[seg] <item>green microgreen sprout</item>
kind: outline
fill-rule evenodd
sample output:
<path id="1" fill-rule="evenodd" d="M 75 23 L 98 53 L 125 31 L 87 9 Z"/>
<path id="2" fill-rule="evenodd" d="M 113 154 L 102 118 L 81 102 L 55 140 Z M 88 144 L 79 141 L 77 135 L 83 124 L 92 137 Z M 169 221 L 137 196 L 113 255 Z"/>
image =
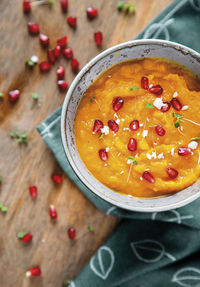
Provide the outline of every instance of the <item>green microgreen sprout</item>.
<path id="1" fill-rule="evenodd" d="M 48 4 L 51 9 L 54 5 L 54 2 L 52 0 L 48 0 Z"/>
<path id="2" fill-rule="evenodd" d="M 95 93 L 92 98 L 90 100 L 91 104 L 93 101 L 94 99 L 95 101 L 96 95 Z"/>
<path id="3" fill-rule="evenodd" d="M 21 239 L 28 233 L 26 232 L 18 232 L 17 235 L 18 238 Z"/>
<path id="4" fill-rule="evenodd" d="M 36 101 L 37 101 L 39 97 L 37 93 L 32 93 L 32 98 Z"/>
<path id="5" fill-rule="evenodd" d="M 132 86 L 128 88 L 130 89 L 128 90 L 132 91 L 134 89 L 139 90 L 139 87 L 135 86 L 134 87 Z"/>
<path id="6" fill-rule="evenodd" d="M 0 175 L 0 184 L 1 184 L 3 179 L 2 178 Z"/>
<path id="7" fill-rule="evenodd" d="M 0 93 L 0 100 L 3 100 L 4 96 L 4 95 L 1 91 Z"/>
<path id="8" fill-rule="evenodd" d="M 19 138 L 20 136 L 18 132 L 16 131 L 12 132 L 11 131 L 10 136 L 13 138 Z"/>
<path id="9" fill-rule="evenodd" d="M 25 62 L 26 65 L 31 68 L 35 66 L 35 63 L 28 59 L 26 59 Z"/>
<path id="10" fill-rule="evenodd" d="M 134 156 L 128 156 L 128 159 L 133 161 L 131 162 L 136 165 L 138 164 L 138 163 L 135 158 L 132 157 Z"/>
<path id="11" fill-rule="evenodd" d="M 26 143 L 27 144 L 28 137 L 28 133 L 25 133 L 21 135 L 20 136 L 18 140 L 19 143 Z"/>
<path id="12" fill-rule="evenodd" d="M 103 139 L 104 138 L 104 134 L 102 132 L 101 135 L 97 138 L 99 139 Z"/>
<path id="13" fill-rule="evenodd" d="M 120 12 L 121 11 L 123 10 L 124 6 L 124 1 L 120 1 L 119 3 L 118 1 L 117 8 Z"/>
<path id="14" fill-rule="evenodd" d="M 176 120 L 174 124 L 175 128 L 178 128 L 180 126 L 180 122 L 184 122 L 183 118 L 182 120 L 183 116 L 184 115 L 177 114 L 173 112 L 172 114 L 173 118 L 177 119 Z"/>
<path id="15" fill-rule="evenodd" d="M 158 125 L 152 125 L 148 126 L 148 128 L 153 128 L 157 126 Z"/>
<path id="16" fill-rule="evenodd" d="M 68 280 L 64 282 L 63 285 L 65 287 L 65 286 L 69 286 L 72 281 L 70 280 Z"/>
<path id="17" fill-rule="evenodd" d="M 149 103 L 145 105 L 145 108 L 148 109 L 153 109 L 155 107 L 151 104 Z"/>
<path id="18" fill-rule="evenodd" d="M 126 4 L 123 9 L 125 13 L 129 14 L 133 14 L 136 10 L 135 6 L 132 4 Z"/>
<path id="19" fill-rule="evenodd" d="M 8 210 L 8 208 L 1 203 L 0 204 L 0 210 L 4 213 L 6 213 Z"/>
<path id="20" fill-rule="evenodd" d="M 91 225 L 89 225 L 88 228 L 90 232 L 94 232 L 94 227 Z"/>
<path id="21" fill-rule="evenodd" d="M 191 138 L 191 141 L 196 141 L 200 140 L 200 137 L 195 137 Z"/>

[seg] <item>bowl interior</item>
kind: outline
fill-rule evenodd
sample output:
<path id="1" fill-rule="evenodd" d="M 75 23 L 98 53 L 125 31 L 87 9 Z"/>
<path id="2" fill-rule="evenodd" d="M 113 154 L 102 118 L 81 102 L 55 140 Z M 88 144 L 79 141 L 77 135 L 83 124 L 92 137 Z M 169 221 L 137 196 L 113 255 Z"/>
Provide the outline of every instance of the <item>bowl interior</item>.
<path id="1" fill-rule="evenodd" d="M 134 211 L 149 212 L 154 212 L 168 210 L 182 206 L 192 201 L 200 196 L 199 187 L 200 181 L 181 191 L 172 195 L 158 198 L 146 199 L 131 197 L 117 193 L 105 186 L 95 178 L 88 170 L 81 159 L 77 150 L 74 132 L 74 122 L 78 105 L 81 98 L 87 88 L 100 74 L 108 68 L 116 64 L 126 60 L 136 59 L 144 57 L 159 57 L 173 60 L 184 65 L 194 72 L 196 75 L 200 76 L 200 57 L 198 53 L 188 48 L 178 44 L 166 41 L 154 40 L 138 40 L 118 45 L 105 51 L 96 57 L 84 67 L 74 80 L 67 94 L 63 107 L 61 121 L 61 129 L 63 146 L 69 161 L 72 167 L 82 182 L 97 195 L 107 201 L 119 207 Z"/>

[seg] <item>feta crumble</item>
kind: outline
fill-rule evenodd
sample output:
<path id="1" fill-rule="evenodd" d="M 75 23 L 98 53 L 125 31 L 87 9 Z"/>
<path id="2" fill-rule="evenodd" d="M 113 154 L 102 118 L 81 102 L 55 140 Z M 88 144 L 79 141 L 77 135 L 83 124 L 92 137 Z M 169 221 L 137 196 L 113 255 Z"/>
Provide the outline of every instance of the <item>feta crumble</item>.
<path id="1" fill-rule="evenodd" d="M 174 91 L 173 98 L 175 98 L 179 95 L 177 94 L 179 93 L 175 92 Z"/>
<path id="2" fill-rule="evenodd" d="M 120 120 L 123 122 L 126 120 L 123 118 Z"/>
<path id="3" fill-rule="evenodd" d="M 148 130 L 143 130 L 142 136 L 145 138 L 145 136 L 146 138 L 148 134 Z"/>
<path id="4" fill-rule="evenodd" d="M 141 177 L 140 176 L 140 180 L 143 181 L 143 178 Z"/>
<path id="5" fill-rule="evenodd" d="M 101 128 L 101 133 L 105 134 L 105 135 L 109 134 L 109 127 L 107 126 L 103 126 L 105 127 Z"/>
<path id="6" fill-rule="evenodd" d="M 120 123 L 120 119 L 118 118 L 117 117 L 116 123 L 119 124 Z"/>
<path id="7" fill-rule="evenodd" d="M 159 160 L 160 159 L 164 159 L 164 157 L 163 152 L 161 153 L 157 156 Z"/>
<path id="8" fill-rule="evenodd" d="M 138 125 L 141 127 L 144 125 L 141 123 Z"/>
<path id="9" fill-rule="evenodd" d="M 153 103 L 153 104 L 156 108 L 160 110 L 162 107 L 162 106 L 166 105 L 164 104 L 163 103 L 162 97 L 160 98 L 156 98 L 154 102 Z"/>
<path id="10" fill-rule="evenodd" d="M 121 171 L 120 174 L 123 174 L 124 172 L 125 171 Z"/>
<path id="11" fill-rule="evenodd" d="M 154 84 L 149 84 L 149 88 L 151 88 L 153 85 Z"/>
<path id="12" fill-rule="evenodd" d="M 146 153 L 147 158 L 150 160 L 151 160 L 152 156 L 148 153 Z"/>
<path id="13" fill-rule="evenodd" d="M 128 159 L 127 162 L 127 164 L 131 164 L 133 162 L 132 159 Z"/>
<path id="14" fill-rule="evenodd" d="M 32 62 L 36 64 L 37 62 L 38 64 L 38 57 L 35 55 L 33 55 L 30 59 Z"/>
<path id="15" fill-rule="evenodd" d="M 188 145 L 188 147 L 192 149 L 196 149 L 198 146 L 198 142 L 196 141 L 191 141 Z"/>
<path id="16" fill-rule="evenodd" d="M 156 159 L 157 157 L 156 152 L 152 152 L 152 158 Z"/>
<path id="17" fill-rule="evenodd" d="M 171 155 L 174 156 L 174 154 L 175 148 L 172 148 L 171 151 Z"/>
<path id="18" fill-rule="evenodd" d="M 190 107 L 187 105 L 183 106 L 182 109 L 183 111 L 188 109 Z"/>
<path id="19" fill-rule="evenodd" d="M 106 150 L 107 153 L 109 151 L 109 147 L 106 147 L 105 151 Z"/>

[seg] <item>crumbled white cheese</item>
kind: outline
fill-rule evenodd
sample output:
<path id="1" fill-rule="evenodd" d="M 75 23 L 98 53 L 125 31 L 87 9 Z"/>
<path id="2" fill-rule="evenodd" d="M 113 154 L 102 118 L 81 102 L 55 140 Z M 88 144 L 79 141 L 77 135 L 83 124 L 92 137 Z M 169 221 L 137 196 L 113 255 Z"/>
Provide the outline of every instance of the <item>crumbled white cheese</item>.
<path id="1" fill-rule="evenodd" d="M 133 162 L 132 159 L 128 159 L 127 162 L 127 164 L 131 164 Z"/>
<path id="2" fill-rule="evenodd" d="M 120 123 L 120 119 L 118 118 L 117 117 L 116 123 L 119 124 Z"/>
<path id="3" fill-rule="evenodd" d="M 106 150 L 107 153 L 109 151 L 109 147 L 106 147 L 105 151 Z"/>
<path id="4" fill-rule="evenodd" d="M 143 130 L 143 133 L 142 134 L 144 138 L 147 137 L 148 133 L 148 130 Z"/>
<path id="5" fill-rule="evenodd" d="M 156 152 L 152 152 L 152 158 L 156 159 L 157 157 Z"/>
<path id="6" fill-rule="evenodd" d="M 157 156 L 158 158 L 159 159 L 163 159 L 161 158 L 165 159 L 164 158 L 163 152 L 161 153 Z"/>
<path id="7" fill-rule="evenodd" d="M 118 153 L 118 156 L 122 155 L 120 154 L 122 153 Z"/>
<path id="8" fill-rule="evenodd" d="M 150 160 L 151 160 L 152 156 L 148 153 L 146 153 L 147 158 Z"/>
<path id="9" fill-rule="evenodd" d="M 158 143 L 154 142 L 153 143 L 154 145 L 158 145 Z"/>
<path id="10" fill-rule="evenodd" d="M 172 148 L 171 151 L 171 155 L 174 156 L 174 154 L 175 148 Z"/>
<path id="11" fill-rule="evenodd" d="M 135 157 L 138 157 L 138 154 L 136 154 Z"/>
<path id="12" fill-rule="evenodd" d="M 141 134 L 138 132 L 137 135 L 138 136 Z"/>
<path id="13" fill-rule="evenodd" d="M 153 85 L 154 84 L 149 84 L 149 88 L 151 88 Z"/>
<path id="14" fill-rule="evenodd" d="M 148 121 L 146 122 L 149 122 L 149 118 L 145 119 Z"/>
<path id="15" fill-rule="evenodd" d="M 106 168 L 107 164 L 107 163 L 105 163 L 104 165 Z"/>
<path id="16" fill-rule="evenodd" d="M 154 102 L 153 103 L 153 104 L 156 108 L 160 110 L 164 104 L 163 103 L 162 97 L 160 98 L 156 98 Z"/>
<path id="17" fill-rule="evenodd" d="M 126 120 L 123 118 L 120 120 L 123 122 Z"/>
<path id="18" fill-rule="evenodd" d="M 187 105 L 183 106 L 182 109 L 183 111 L 188 109 L 190 107 Z"/>
<path id="19" fill-rule="evenodd" d="M 180 130 L 183 131 L 183 126 L 180 126 Z"/>
<path id="20" fill-rule="evenodd" d="M 114 133 L 114 136 L 116 136 L 116 133 Z"/>
<path id="21" fill-rule="evenodd" d="M 141 127 L 144 125 L 141 123 L 138 125 Z"/>
<path id="22" fill-rule="evenodd" d="M 120 174 L 123 174 L 124 172 L 125 171 L 121 171 Z"/>
<path id="23" fill-rule="evenodd" d="M 179 93 L 175 92 L 174 91 L 173 98 L 175 98 L 179 95 L 177 94 Z"/>
<path id="24" fill-rule="evenodd" d="M 123 130 L 129 130 L 129 128 L 123 128 Z"/>
<path id="25" fill-rule="evenodd" d="M 140 177 L 140 180 L 143 181 L 143 177 Z"/>
<path id="26" fill-rule="evenodd" d="M 188 145 L 188 147 L 192 149 L 196 149 L 198 146 L 198 142 L 196 141 L 191 141 Z"/>
<path id="27" fill-rule="evenodd" d="M 128 194 L 127 196 L 131 198 L 132 198 L 132 196 Z"/>
<path id="28" fill-rule="evenodd" d="M 103 126 L 105 127 L 101 128 L 101 133 L 105 134 L 105 135 L 109 134 L 109 127 L 107 126 Z"/>
<path id="29" fill-rule="evenodd" d="M 117 113 L 114 113 L 114 117 L 118 118 L 118 117 Z"/>
<path id="30" fill-rule="evenodd" d="M 37 62 L 38 64 L 38 57 L 35 55 L 33 55 L 30 59 L 32 62 L 36 64 Z"/>

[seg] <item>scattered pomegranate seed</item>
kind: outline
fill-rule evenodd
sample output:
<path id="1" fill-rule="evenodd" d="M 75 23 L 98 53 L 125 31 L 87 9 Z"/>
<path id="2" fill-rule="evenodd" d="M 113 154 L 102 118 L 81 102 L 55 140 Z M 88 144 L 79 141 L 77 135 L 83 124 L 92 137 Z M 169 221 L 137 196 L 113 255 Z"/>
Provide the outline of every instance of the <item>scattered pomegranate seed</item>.
<path id="1" fill-rule="evenodd" d="M 119 130 L 119 126 L 115 121 L 111 119 L 111 120 L 108 121 L 108 125 L 111 130 L 115 132 L 117 132 Z"/>
<path id="2" fill-rule="evenodd" d="M 49 49 L 47 53 L 49 61 L 50 61 L 50 63 L 54 64 L 55 63 L 55 59 L 54 50 L 53 49 Z"/>
<path id="3" fill-rule="evenodd" d="M 161 110 L 163 113 L 166 112 L 170 109 L 171 105 L 171 103 L 169 102 L 163 102 L 164 105 L 161 107 Z"/>
<path id="4" fill-rule="evenodd" d="M 156 85 L 149 88 L 149 90 L 150 92 L 156 95 L 161 95 L 163 91 L 163 89 L 160 85 Z"/>
<path id="5" fill-rule="evenodd" d="M 30 268 L 29 271 L 26 272 L 26 277 L 30 277 L 41 276 L 41 270 L 37 265 L 36 267 Z"/>
<path id="6" fill-rule="evenodd" d="M 43 61 L 45 62 L 41 62 L 39 65 L 39 67 L 40 71 L 45 73 L 46 72 L 50 71 L 51 67 L 51 64 L 47 61 Z"/>
<path id="7" fill-rule="evenodd" d="M 38 190 L 36 186 L 32 185 L 29 187 L 29 191 L 30 195 L 33 199 L 37 197 Z"/>
<path id="8" fill-rule="evenodd" d="M 28 30 L 31 35 L 38 35 L 39 31 L 40 31 L 39 26 L 38 24 L 29 22 L 28 25 Z"/>
<path id="9" fill-rule="evenodd" d="M 21 240 L 22 242 L 27 243 L 31 242 L 33 237 L 32 234 L 28 233 L 26 234 L 25 234 Z"/>
<path id="10" fill-rule="evenodd" d="M 57 69 L 57 73 L 56 71 L 57 75 L 57 79 L 59 80 L 63 80 L 65 75 L 65 70 L 64 66 L 59 66 Z"/>
<path id="11" fill-rule="evenodd" d="M 171 101 L 171 103 L 174 109 L 178 111 L 180 111 L 182 109 L 182 105 L 178 99 L 177 98 L 173 98 Z"/>
<path id="12" fill-rule="evenodd" d="M 136 151 L 137 149 L 137 143 L 136 139 L 132 138 L 130 138 L 128 143 L 127 146 L 128 150 L 132 152 Z"/>
<path id="13" fill-rule="evenodd" d="M 67 44 L 67 37 L 65 36 L 57 40 L 57 45 L 61 47 L 61 48 L 65 48 Z"/>
<path id="14" fill-rule="evenodd" d="M 19 99 L 20 95 L 20 91 L 18 90 L 12 90 L 14 91 L 10 91 L 8 94 L 8 97 L 11 102 L 15 102 Z"/>
<path id="15" fill-rule="evenodd" d="M 66 13 L 68 10 L 68 0 L 62 0 L 60 2 L 62 11 L 64 12 L 62 13 Z"/>
<path id="16" fill-rule="evenodd" d="M 116 98 L 114 98 L 113 101 L 113 108 L 115 112 L 116 112 L 122 108 L 124 103 L 124 100 L 122 98 L 118 97 Z"/>
<path id="17" fill-rule="evenodd" d="M 162 136 L 164 136 L 166 132 L 162 125 L 158 124 L 160 125 L 157 125 L 155 128 L 155 132 L 156 130 L 157 135 Z"/>
<path id="18" fill-rule="evenodd" d="M 178 175 L 178 171 L 170 167 L 169 166 L 166 170 L 166 171 L 168 175 L 171 179 L 175 179 Z"/>
<path id="19" fill-rule="evenodd" d="M 151 184 L 155 183 L 155 179 L 153 175 L 148 171 L 145 171 L 142 176 L 143 178 L 144 179 L 150 183 L 153 183 Z"/>
<path id="20" fill-rule="evenodd" d="M 193 154 L 192 153 L 192 149 L 188 147 L 180 147 L 178 150 L 178 154 L 181 156 L 185 156 Z"/>
<path id="21" fill-rule="evenodd" d="M 47 48 L 49 45 L 49 37 L 47 35 L 41 34 L 40 33 L 39 37 L 41 44 L 44 48 Z"/>
<path id="22" fill-rule="evenodd" d="M 76 230 L 72 227 L 71 226 L 68 230 L 68 235 L 70 239 L 74 239 L 76 236 Z"/>
<path id="23" fill-rule="evenodd" d="M 108 159 L 108 154 L 105 149 L 100 149 L 99 152 L 99 156 L 102 161 L 107 161 Z"/>
<path id="24" fill-rule="evenodd" d="M 50 205 L 49 212 L 49 216 L 50 214 L 51 219 L 55 219 L 53 220 L 57 219 L 57 213 L 56 209 L 54 205 Z"/>
<path id="25" fill-rule="evenodd" d="M 26 15 L 27 14 L 30 13 L 31 9 L 31 4 L 29 0 L 24 0 L 22 5 L 23 11 Z"/>
<path id="26" fill-rule="evenodd" d="M 96 133 L 102 130 L 100 129 L 104 127 L 104 126 L 102 121 L 98 119 L 96 119 L 94 123 L 93 129 L 93 133 Z"/>
<path id="27" fill-rule="evenodd" d="M 95 19 L 98 15 L 98 10 L 96 8 L 92 7 L 88 7 L 86 10 L 86 13 L 89 20 L 91 20 Z"/>
<path id="28" fill-rule="evenodd" d="M 77 73 L 79 70 L 79 63 L 77 59 L 75 57 L 71 62 L 71 67 L 74 73 Z"/>
<path id="29" fill-rule="evenodd" d="M 60 91 L 63 92 L 64 92 L 68 89 L 69 85 L 65 80 L 59 80 L 57 83 L 58 86 Z"/>
<path id="30" fill-rule="evenodd" d="M 71 48 L 66 48 L 63 50 L 63 54 L 67 60 L 69 60 L 73 58 L 73 52 Z"/>
<path id="31" fill-rule="evenodd" d="M 130 123 L 129 127 L 131 131 L 137 131 L 139 128 L 139 121 L 138 120 L 134 120 Z"/>
<path id="32" fill-rule="evenodd" d="M 95 32 L 94 35 L 94 39 L 97 46 L 100 46 L 101 45 L 103 40 L 103 36 L 102 32 L 98 31 L 99 32 Z"/>
<path id="33" fill-rule="evenodd" d="M 61 176 L 57 174 L 53 174 L 52 176 L 52 180 L 57 184 L 61 184 L 63 180 Z"/>
<path id="34" fill-rule="evenodd" d="M 150 89 L 149 88 L 148 82 L 148 78 L 146 77 L 142 77 L 141 80 L 141 87 L 146 90 Z"/>
<path id="35" fill-rule="evenodd" d="M 61 54 L 61 47 L 57 45 L 54 49 L 54 54 L 56 59 L 59 59 Z"/>
<path id="36" fill-rule="evenodd" d="M 77 18 L 72 16 L 71 16 L 67 18 L 67 22 L 69 25 L 71 27 L 75 29 L 77 25 Z"/>

